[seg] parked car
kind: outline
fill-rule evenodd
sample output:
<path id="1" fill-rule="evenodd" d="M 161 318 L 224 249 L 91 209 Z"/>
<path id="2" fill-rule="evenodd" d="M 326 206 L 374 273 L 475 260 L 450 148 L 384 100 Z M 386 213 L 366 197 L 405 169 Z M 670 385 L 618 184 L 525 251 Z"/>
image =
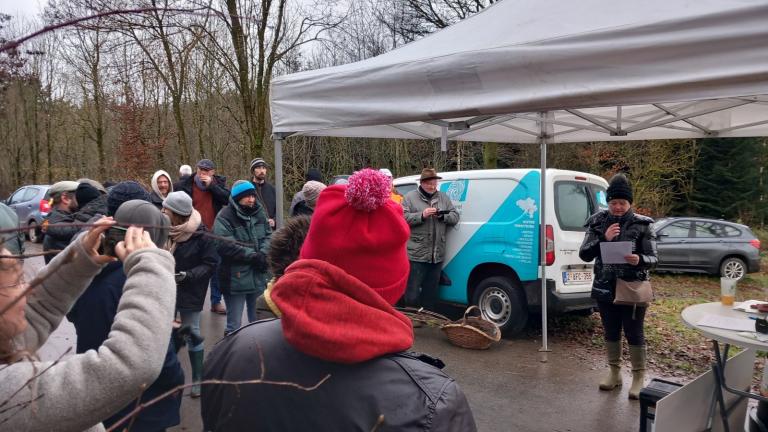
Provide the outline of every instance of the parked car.
<path id="1" fill-rule="evenodd" d="M 346 184 L 348 183 L 348 179 L 351 175 L 337 175 L 333 177 L 332 177 L 329 183 L 329 185 L 342 184 Z"/>
<path id="2" fill-rule="evenodd" d="M 10 195 L 6 202 L 18 215 L 20 226 L 26 229 L 29 240 L 35 243 L 41 243 L 43 235 L 41 231 L 41 227 L 50 210 L 50 203 L 46 193 L 50 187 L 49 185 L 27 185 L 20 188 Z"/>
<path id="3" fill-rule="evenodd" d="M 760 265 L 760 241 L 747 226 L 727 221 L 690 217 L 660 219 L 652 226 L 657 238 L 658 260 L 657 270 L 705 273 L 737 279 L 741 279 L 748 273 L 758 272 Z"/>

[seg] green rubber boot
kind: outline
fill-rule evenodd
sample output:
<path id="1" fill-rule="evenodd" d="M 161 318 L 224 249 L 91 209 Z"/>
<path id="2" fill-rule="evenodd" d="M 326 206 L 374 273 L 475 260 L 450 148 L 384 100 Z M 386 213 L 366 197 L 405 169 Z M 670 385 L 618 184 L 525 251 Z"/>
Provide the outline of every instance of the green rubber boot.
<path id="1" fill-rule="evenodd" d="M 645 381 L 646 359 L 646 346 L 636 346 L 630 345 L 629 348 L 633 379 L 631 387 L 629 391 L 629 399 L 638 399 L 641 390 L 644 386 Z"/>
<path id="2" fill-rule="evenodd" d="M 600 382 L 599 386 L 600 390 L 610 391 L 622 385 L 622 381 L 620 372 L 621 368 L 621 342 L 606 342 L 606 348 L 607 360 L 609 367 L 604 377 Z"/>
<path id="3" fill-rule="evenodd" d="M 198 351 L 188 351 L 192 372 L 192 378 L 193 386 L 191 387 L 191 391 L 190 398 L 199 398 L 201 394 L 201 387 L 199 383 L 202 377 L 203 370 L 204 350 Z"/>

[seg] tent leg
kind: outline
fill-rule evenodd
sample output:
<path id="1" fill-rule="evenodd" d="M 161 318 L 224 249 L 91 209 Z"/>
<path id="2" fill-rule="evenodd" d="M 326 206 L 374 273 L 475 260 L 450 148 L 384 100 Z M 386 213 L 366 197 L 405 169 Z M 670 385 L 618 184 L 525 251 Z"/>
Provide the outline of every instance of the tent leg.
<path id="1" fill-rule="evenodd" d="M 279 138 L 274 139 L 275 161 L 276 210 L 276 227 L 283 227 L 283 200 L 284 194 L 283 171 L 283 153 L 282 149 L 283 139 Z"/>
<path id="2" fill-rule="evenodd" d="M 547 308 L 546 258 L 546 204 L 547 200 L 546 191 L 547 147 L 547 140 L 548 136 L 547 131 L 548 127 L 545 121 L 547 113 L 543 112 L 539 115 L 541 116 L 539 141 L 541 161 L 540 162 L 540 264 L 541 298 L 542 334 L 542 346 L 539 351 L 545 353 L 541 358 L 542 362 L 547 362 L 546 353 L 550 351 L 548 345 Z"/>

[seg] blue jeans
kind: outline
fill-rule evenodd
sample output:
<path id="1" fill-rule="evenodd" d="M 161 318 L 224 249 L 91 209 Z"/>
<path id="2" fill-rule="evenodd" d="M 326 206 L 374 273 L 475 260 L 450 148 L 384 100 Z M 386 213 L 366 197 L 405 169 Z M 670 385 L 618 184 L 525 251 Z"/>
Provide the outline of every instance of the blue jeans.
<path id="1" fill-rule="evenodd" d="M 218 264 L 214 271 L 213 275 L 210 280 L 210 294 L 211 306 L 221 303 L 222 294 L 219 287 L 218 268 Z"/>
<path id="2" fill-rule="evenodd" d="M 182 326 L 189 326 L 192 334 L 196 336 L 201 337 L 200 330 L 200 311 L 179 311 L 180 316 L 181 318 Z M 201 351 L 204 349 L 204 344 L 202 343 L 193 346 L 190 338 L 187 342 L 188 351 L 192 352 Z"/>
<path id="3" fill-rule="evenodd" d="M 260 293 L 253 293 L 251 294 L 224 294 L 227 310 L 227 319 L 225 331 L 225 335 L 230 333 L 240 328 L 244 306 L 247 307 L 248 322 L 252 322 L 256 320 L 256 311 L 255 302 Z"/>

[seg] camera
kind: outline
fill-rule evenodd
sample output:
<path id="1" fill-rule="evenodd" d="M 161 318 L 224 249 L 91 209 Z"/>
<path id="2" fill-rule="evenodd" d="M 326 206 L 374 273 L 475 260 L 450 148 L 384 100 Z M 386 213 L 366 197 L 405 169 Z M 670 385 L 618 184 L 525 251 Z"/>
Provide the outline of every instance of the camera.
<path id="1" fill-rule="evenodd" d="M 104 237 L 102 241 L 102 253 L 109 256 L 116 257 L 115 248 L 117 244 L 125 239 L 127 228 L 112 226 L 106 232 Z"/>
<path id="2" fill-rule="evenodd" d="M 437 215 L 445 215 L 450 213 L 452 211 L 448 210 L 438 210 L 437 213 Z"/>

